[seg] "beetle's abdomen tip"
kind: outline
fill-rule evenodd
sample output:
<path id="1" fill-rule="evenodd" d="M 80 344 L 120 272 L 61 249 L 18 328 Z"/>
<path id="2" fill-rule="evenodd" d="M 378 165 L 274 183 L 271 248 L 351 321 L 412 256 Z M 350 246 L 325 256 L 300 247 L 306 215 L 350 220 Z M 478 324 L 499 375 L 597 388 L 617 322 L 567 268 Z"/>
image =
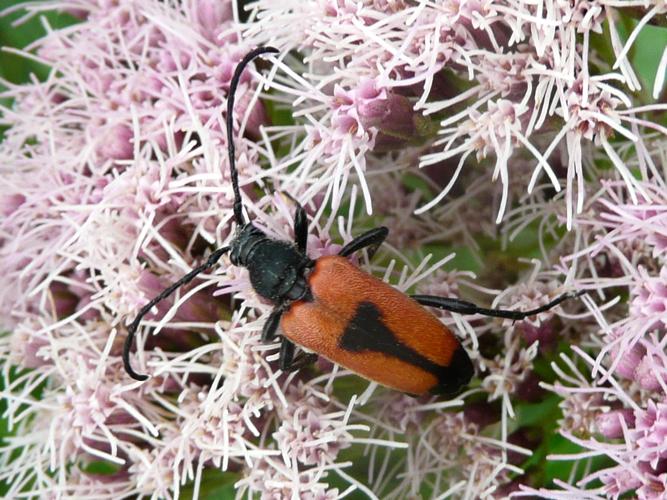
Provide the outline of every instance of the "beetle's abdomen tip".
<path id="1" fill-rule="evenodd" d="M 468 383 L 474 374 L 474 366 L 466 350 L 459 344 L 452 356 L 448 365 L 444 367 L 438 383 L 430 392 L 441 395 L 452 395 L 458 392 L 464 386 Z"/>

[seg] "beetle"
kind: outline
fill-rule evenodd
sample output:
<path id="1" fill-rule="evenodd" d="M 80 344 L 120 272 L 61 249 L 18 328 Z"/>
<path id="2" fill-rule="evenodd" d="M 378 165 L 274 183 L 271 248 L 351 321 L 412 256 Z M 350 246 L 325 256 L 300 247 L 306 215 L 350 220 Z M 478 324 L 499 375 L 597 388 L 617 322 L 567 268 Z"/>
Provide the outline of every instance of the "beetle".
<path id="1" fill-rule="evenodd" d="M 366 247 L 370 257 L 389 234 L 386 227 L 374 228 L 358 236 L 344 246 L 338 254 L 311 260 L 306 253 L 308 222 L 306 212 L 295 200 L 294 241 L 274 240 L 245 219 L 238 181 L 233 136 L 233 112 L 235 93 L 243 70 L 255 57 L 279 52 L 274 47 L 259 47 L 246 55 L 237 66 L 230 84 L 226 123 L 231 179 L 234 197 L 233 211 L 237 228 L 230 245 L 215 250 L 204 263 L 167 288 L 143 307 L 129 327 L 123 350 L 123 361 L 127 373 L 136 380 L 147 380 L 147 376 L 134 371 L 130 363 L 130 353 L 136 331 L 143 317 L 159 302 L 212 266 L 228 251 L 232 265 L 245 267 L 249 272 L 250 282 L 256 292 L 275 306 L 263 327 L 261 340 L 269 343 L 280 337 L 279 366 L 282 371 L 296 370 L 312 361 L 319 355 L 379 384 L 413 395 L 428 393 L 452 395 L 468 383 L 474 372 L 473 364 L 458 339 L 426 306 L 463 314 L 476 314 L 518 320 L 543 312 L 580 293 L 566 293 L 540 307 L 526 312 L 484 308 L 463 300 L 426 295 L 407 295 L 356 267 L 347 258 Z M 295 345 L 299 345 L 306 352 L 295 357 Z"/>

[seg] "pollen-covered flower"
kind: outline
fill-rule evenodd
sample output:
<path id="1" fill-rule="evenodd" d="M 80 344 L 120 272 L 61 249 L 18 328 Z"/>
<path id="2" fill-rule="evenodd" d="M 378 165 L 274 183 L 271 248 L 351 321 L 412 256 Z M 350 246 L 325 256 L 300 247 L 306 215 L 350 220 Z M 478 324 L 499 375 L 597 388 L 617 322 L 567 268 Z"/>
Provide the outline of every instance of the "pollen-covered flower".
<path id="1" fill-rule="evenodd" d="M 349 446 L 352 436 L 327 415 L 326 406 L 311 395 L 307 397 L 298 399 L 298 404 L 294 404 L 291 413 L 279 413 L 283 421 L 274 435 L 277 444 L 282 451 L 286 466 L 290 467 L 295 460 L 304 465 L 321 465 L 333 462 L 341 449 Z"/>
<path id="2" fill-rule="evenodd" d="M 662 267 L 658 276 L 649 276 L 645 269 L 639 268 L 640 278 L 638 281 L 638 285 L 632 292 L 632 300 L 630 309 L 630 313 L 636 318 L 643 318 L 646 323 L 646 328 L 650 329 L 658 327 L 663 328 L 667 327 L 667 267 Z"/>

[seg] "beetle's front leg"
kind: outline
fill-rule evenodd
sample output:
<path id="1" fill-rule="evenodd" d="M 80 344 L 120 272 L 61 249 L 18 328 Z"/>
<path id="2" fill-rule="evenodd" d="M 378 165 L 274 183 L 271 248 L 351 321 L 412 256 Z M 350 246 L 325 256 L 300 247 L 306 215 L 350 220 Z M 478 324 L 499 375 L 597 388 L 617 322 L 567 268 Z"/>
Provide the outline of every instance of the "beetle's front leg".
<path id="1" fill-rule="evenodd" d="M 295 200 L 294 201 L 296 207 L 294 219 L 294 228 L 295 242 L 299 251 L 305 254 L 307 249 L 308 225 L 308 220 L 307 215 L 303 207 Z"/>
<path id="2" fill-rule="evenodd" d="M 368 248 L 368 256 L 370 260 L 378 248 L 384 241 L 388 234 L 388 229 L 385 227 L 379 227 L 370 230 L 358 236 L 349 242 L 339 251 L 338 255 L 345 257 L 347 257 L 353 253 L 364 248 Z"/>
<path id="3" fill-rule="evenodd" d="M 271 313 L 265 323 L 262 330 L 261 339 L 262 343 L 267 343 L 273 340 L 277 336 L 277 332 L 280 322 L 281 317 L 284 311 L 281 307 L 276 307 Z"/>
<path id="4" fill-rule="evenodd" d="M 283 194 L 293 202 L 295 206 L 295 210 L 293 226 L 294 232 L 294 240 L 299 251 L 305 254 L 307 249 L 308 224 L 308 220 L 306 212 L 300 203 L 292 196 L 288 193 L 284 192 Z"/>

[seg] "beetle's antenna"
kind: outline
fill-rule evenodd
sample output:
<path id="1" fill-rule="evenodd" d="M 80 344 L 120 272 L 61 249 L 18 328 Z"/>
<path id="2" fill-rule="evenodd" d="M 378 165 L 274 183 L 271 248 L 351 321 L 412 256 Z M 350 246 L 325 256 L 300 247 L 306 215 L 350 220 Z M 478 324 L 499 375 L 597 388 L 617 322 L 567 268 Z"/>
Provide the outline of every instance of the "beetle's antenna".
<path id="1" fill-rule="evenodd" d="M 146 380 L 148 376 L 135 372 L 130 363 L 130 352 L 136 331 L 143 317 L 150 312 L 153 307 L 164 299 L 168 297 L 181 286 L 186 284 L 193 280 L 196 276 L 212 267 L 231 247 L 222 247 L 213 252 L 205 263 L 197 267 L 167 288 L 143 307 L 128 328 L 128 334 L 125 340 L 122 356 L 123 361 L 126 372 L 133 378 L 140 381 Z"/>
<path id="2" fill-rule="evenodd" d="M 271 47 L 258 47 L 246 55 L 237 66 L 231 80 L 227 104 L 227 114 L 226 121 L 229 161 L 232 184 L 234 195 L 234 213 L 236 222 L 240 226 L 246 225 L 242 210 L 242 202 L 238 182 L 238 174 L 235 161 L 235 149 L 233 137 L 233 111 L 236 91 L 243 71 L 248 64 L 257 56 L 267 53 L 279 53 L 278 49 Z M 130 363 L 130 353 L 136 332 L 142 319 L 157 304 L 174 293 L 177 289 L 193 280 L 196 276 L 212 267 L 231 247 L 223 247 L 214 251 L 205 263 L 197 267 L 167 288 L 143 307 L 128 328 L 128 334 L 124 343 L 122 358 L 126 372 L 133 378 L 140 381 L 146 380 L 148 376 L 135 372 Z"/>
<path id="3" fill-rule="evenodd" d="M 234 207 L 233 205 L 235 219 L 239 227 L 245 226 L 245 221 L 242 210 L 242 202 L 238 182 L 238 174 L 235 161 L 235 147 L 233 137 L 233 111 L 236 91 L 243 71 L 248 64 L 255 58 L 260 55 L 267 53 L 279 53 L 279 50 L 273 47 L 259 47 L 245 55 L 237 66 L 231 80 L 227 102 L 227 113 L 226 122 L 229 159 L 231 178 L 234 195 Z"/>

